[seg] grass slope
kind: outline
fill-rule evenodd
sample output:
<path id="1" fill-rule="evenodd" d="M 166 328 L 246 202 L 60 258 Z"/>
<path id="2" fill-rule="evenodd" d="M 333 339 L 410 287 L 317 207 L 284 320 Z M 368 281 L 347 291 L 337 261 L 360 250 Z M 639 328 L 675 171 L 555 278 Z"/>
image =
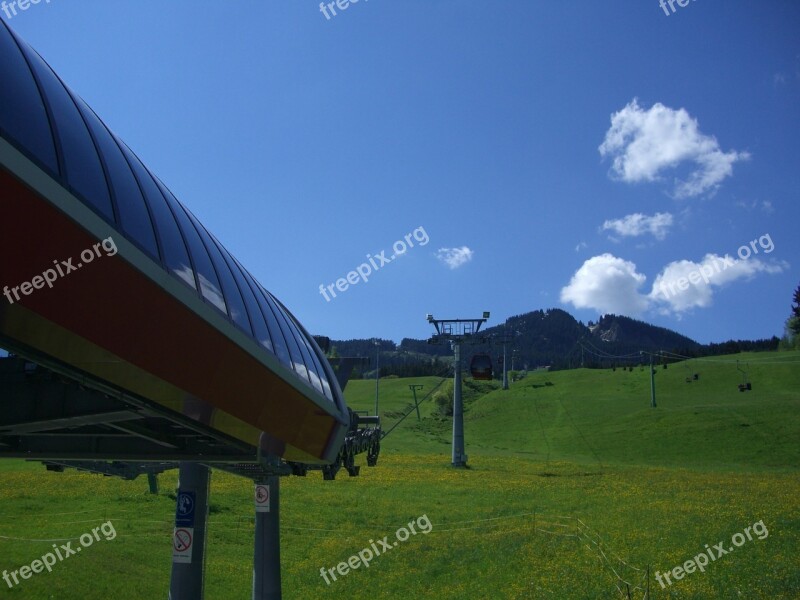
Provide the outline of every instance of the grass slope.
<path id="1" fill-rule="evenodd" d="M 529 375 L 506 391 L 498 388 L 471 403 L 466 392 L 465 435 L 468 454 L 513 454 L 541 460 L 569 460 L 583 463 L 682 466 L 717 469 L 760 468 L 795 469 L 800 463 L 798 399 L 800 395 L 800 352 L 756 353 L 679 363 L 655 370 L 657 409 L 650 408 L 650 380 L 647 368 L 622 371 L 581 369 Z M 413 414 L 386 439 L 386 447 L 412 451 L 420 442 L 420 437 L 439 440 L 440 445 L 449 445 L 451 421 L 434 419 L 434 404 L 429 401 L 420 408 L 425 418 L 420 425 Z M 381 380 L 381 414 L 411 407 L 407 379 Z M 374 381 L 353 381 L 347 388 L 348 403 L 355 408 L 374 410 Z M 748 363 L 752 390 L 744 393 L 737 391 L 741 378 L 734 361 L 738 358 L 743 366 Z M 695 372 L 699 380 L 685 383 Z"/>
<path id="2" fill-rule="evenodd" d="M 798 477 L 798 362 L 800 352 L 748 355 L 753 392 L 739 393 L 735 363 L 692 361 L 688 368 L 676 364 L 656 374 L 658 409 L 650 409 L 648 371 L 576 371 L 532 374 L 503 392 L 495 383 L 466 392 L 466 438 L 471 468 L 457 471 L 449 466 L 451 420 L 438 416 L 432 399 L 421 405 L 422 421 L 412 414 L 384 440 L 382 457 L 377 468 L 363 468 L 361 477 L 324 482 L 318 474 L 282 480 L 282 551 L 284 599 L 329 598 L 624 598 L 626 580 L 633 598 L 642 598 L 649 564 L 651 599 L 800 598 L 800 517 Z M 49 473 L 39 464 L 0 460 L 0 569 L 17 569 L 51 549 L 52 539 L 75 538 L 110 519 L 118 532 L 117 539 L 99 542 L 10 590 L 0 579 L 0 598 L 164 598 L 169 580 L 175 472 L 161 476 L 162 494 L 149 496 L 145 479 L 128 482 L 75 472 Z M 252 485 L 244 479 L 213 473 L 205 597 L 212 599 L 249 598 L 252 572 Z M 432 533 L 414 535 L 371 563 L 327 585 L 319 574 L 387 535 L 424 514 L 434 523 Z M 761 519 L 770 533 L 764 540 L 756 538 L 663 590 L 651 574 L 670 570 L 722 540 L 728 548 L 732 536 Z M 381 380 L 381 411 L 389 425 L 411 406 L 410 383 L 423 383 L 422 395 L 440 383 L 436 378 Z M 354 381 L 347 389 L 348 403 L 361 410 L 374 408 L 374 381 Z M 686 373 L 697 371 L 701 379 L 686 385 Z"/>

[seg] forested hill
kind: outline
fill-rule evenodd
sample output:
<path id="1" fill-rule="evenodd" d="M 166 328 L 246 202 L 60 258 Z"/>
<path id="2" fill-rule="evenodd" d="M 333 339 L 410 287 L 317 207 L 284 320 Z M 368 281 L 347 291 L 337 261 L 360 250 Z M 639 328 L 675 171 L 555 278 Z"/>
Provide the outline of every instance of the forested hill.
<path id="1" fill-rule="evenodd" d="M 517 369 L 549 366 L 553 369 L 573 368 L 583 365 L 587 367 L 606 367 L 639 364 L 639 351 L 657 352 L 661 350 L 687 356 L 706 355 L 777 348 L 778 338 L 753 341 L 731 341 L 718 344 L 703 345 L 671 330 L 619 315 L 604 315 L 596 322 L 582 323 L 564 310 L 554 308 L 546 310 L 538 310 L 509 318 L 505 323 L 482 329 L 479 335 L 486 341 L 466 347 L 465 356 L 480 352 L 490 352 L 496 365 L 502 353 L 502 346 L 487 340 L 499 340 L 505 334 L 511 340 L 507 347 L 508 361 Z M 452 352 L 448 345 L 432 345 L 425 339 L 404 338 L 400 344 L 386 340 L 363 339 L 330 341 L 333 352 L 341 356 L 365 356 L 371 359 L 368 371 L 374 369 L 376 352 L 380 347 L 381 375 L 394 373 L 403 376 L 413 376 L 438 373 L 447 369 Z"/>

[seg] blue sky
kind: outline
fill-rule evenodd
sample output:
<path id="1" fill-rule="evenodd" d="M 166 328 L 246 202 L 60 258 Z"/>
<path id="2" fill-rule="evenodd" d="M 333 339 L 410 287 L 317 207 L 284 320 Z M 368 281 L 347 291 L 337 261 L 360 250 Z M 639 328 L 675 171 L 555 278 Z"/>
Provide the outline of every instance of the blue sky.
<path id="1" fill-rule="evenodd" d="M 243 264 L 313 332 L 335 337 L 425 338 L 433 331 L 423 317 L 472 317 L 490 309 L 492 325 L 529 310 L 560 306 L 585 322 L 607 312 L 625 314 L 674 329 L 701 342 L 780 335 L 798 282 L 800 159 L 800 4 L 791 0 L 757 2 L 698 0 L 662 10 L 657 0 L 460 2 L 439 0 L 362 0 L 325 17 L 317 2 L 302 0 L 191 2 L 44 0 L 6 19 L 142 158 Z M 375 258 L 408 235 L 414 246 L 385 265 Z M 338 282 L 363 264 L 370 265 L 369 281 Z"/>

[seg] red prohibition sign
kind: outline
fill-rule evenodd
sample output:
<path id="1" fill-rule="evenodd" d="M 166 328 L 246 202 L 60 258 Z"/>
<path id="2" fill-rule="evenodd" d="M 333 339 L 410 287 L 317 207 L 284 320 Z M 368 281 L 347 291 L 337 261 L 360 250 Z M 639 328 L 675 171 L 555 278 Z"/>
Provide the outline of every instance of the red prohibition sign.
<path id="1" fill-rule="evenodd" d="M 257 486 L 256 493 L 256 499 L 258 503 L 262 504 L 267 502 L 269 498 L 269 489 L 265 486 Z"/>
<path id="2" fill-rule="evenodd" d="M 192 540 L 192 536 L 190 532 L 186 529 L 176 529 L 174 536 L 174 549 L 179 552 L 182 552 L 186 550 L 191 546 Z"/>

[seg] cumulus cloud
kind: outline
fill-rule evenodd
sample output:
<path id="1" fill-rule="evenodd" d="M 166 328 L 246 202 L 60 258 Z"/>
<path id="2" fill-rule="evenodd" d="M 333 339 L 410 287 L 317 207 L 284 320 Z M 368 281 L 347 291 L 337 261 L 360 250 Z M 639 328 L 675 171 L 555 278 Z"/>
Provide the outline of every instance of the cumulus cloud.
<path id="1" fill-rule="evenodd" d="M 573 304 L 577 308 L 589 308 L 597 310 L 599 313 L 638 314 L 647 309 L 649 302 L 647 296 L 641 294 L 638 289 L 646 282 L 646 276 L 637 272 L 635 264 L 607 253 L 587 259 L 573 276 L 569 284 L 561 290 L 560 302 Z"/>
<path id="2" fill-rule="evenodd" d="M 649 297 L 654 307 L 660 312 L 666 314 L 673 313 L 678 314 L 696 308 L 705 308 L 712 305 L 714 290 L 741 279 L 748 280 L 760 273 L 774 274 L 783 272 L 789 265 L 785 263 L 768 263 L 758 258 L 736 259 L 728 255 L 707 254 L 700 262 L 685 260 L 675 261 L 668 264 L 655 279 Z"/>
<path id="3" fill-rule="evenodd" d="M 474 253 L 471 249 L 466 246 L 464 246 L 457 248 L 440 248 L 437 252 L 436 257 L 450 269 L 456 269 L 472 260 Z"/>
<path id="4" fill-rule="evenodd" d="M 657 213 L 651 217 L 640 213 L 635 213 L 626 216 L 620 219 L 612 220 L 606 220 L 601 229 L 603 231 L 612 231 L 621 236 L 626 237 L 637 237 L 648 233 L 653 235 L 657 240 L 663 240 L 668 232 L 673 223 L 673 216 L 669 213 Z"/>
<path id="5" fill-rule="evenodd" d="M 700 132 L 698 122 L 684 109 L 674 110 L 658 102 L 647 110 L 642 109 L 635 99 L 611 117 L 611 126 L 599 148 L 600 156 L 613 158 L 611 174 L 620 180 L 629 183 L 658 181 L 666 170 L 675 168 L 684 163 L 692 163 L 693 169 L 685 180 L 676 179 L 673 194 L 680 199 L 715 191 L 724 179 L 732 175 L 734 162 L 749 159 L 749 153 L 735 151 L 723 152 L 715 138 Z"/>
<path id="6" fill-rule="evenodd" d="M 769 200 L 760 201 L 754 200 L 751 202 L 746 202 L 741 200 L 736 202 L 736 206 L 744 209 L 748 211 L 759 209 L 766 214 L 773 214 L 775 210 L 773 203 Z"/>
<path id="7" fill-rule="evenodd" d="M 587 260 L 573 275 L 569 284 L 561 290 L 561 302 L 571 304 L 577 308 L 595 309 L 599 314 L 610 313 L 636 315 L 651 310 L 680 317 L 684 312 L 697 308 L 707 308 L 713 304 L 713 296 L 717 289 L 739 280 L 749 280 L 760 274 L 778 274 L 790 268 L 787 262 L 769 262 L 751 255 L 747 246 L 742 246 L 737 259 L 728 255 L 707 254 L 701 261 L 679 260 L 667 264 L 656 277 L 649 293 L 644 294 L 639 291 L 646 281 L 646 276 L 638 272 L 635 264 L 607 253 Z M 759 239 L 760 250 L 766 255 L 775 247 L 768 235 Z"/>

